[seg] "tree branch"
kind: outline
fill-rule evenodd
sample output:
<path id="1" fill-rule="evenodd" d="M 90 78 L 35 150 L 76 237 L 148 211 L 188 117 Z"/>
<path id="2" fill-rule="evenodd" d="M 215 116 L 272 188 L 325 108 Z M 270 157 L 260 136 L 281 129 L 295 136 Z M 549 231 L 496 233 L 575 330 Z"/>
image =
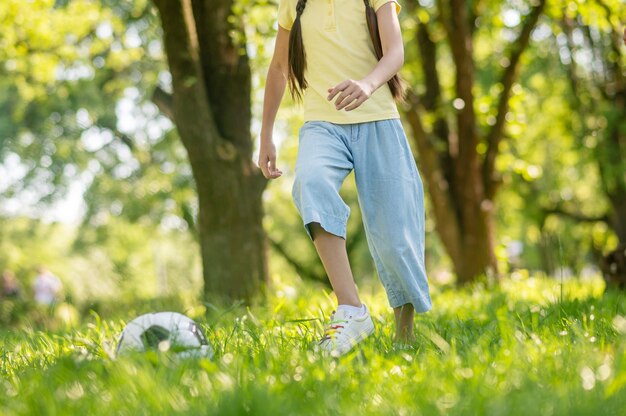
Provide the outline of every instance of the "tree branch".
<path id="1" fill-rule="evenodd" d="M 421 66 L 425 79 L 426 92 L 419 102 L 429 112 L 434 113 L 435 118 L 432 130 L 434 134 L 445 147 L 442 151 L 438 151 L 438 156 L 440 160 L 440 165 L 448 183 L 454 183 L 454 164 L 452 159 L 457 153 L 456 149 L 451 149 L 450 136 L 450 129 L 441 105 L 442 100 L 441 93 L 441 87 L 437 67 L 436 45 L 431 36 L 427 25 L 420 22 L 418 26 L 417 35 L 417 44 L 419 49 Z M 413 99 L 413 105 L 410 111 L 418 112 L 419 110 L 416 105 L 417 101 Z"/>
<path id="2" fill-rule="evenodd" d="M 624 79 L 620 66 L 622 53 L 622 44 L 623 40 L 621 29 L 616 28 L 613 23 L 612 14 L 613 14 L 609 6 L 602 0 L 595 0 L 606 13 L 606 20 L 611 29 L 609 36 L 610 36 L 611 50 L 615 55 L 615 59 L 605 59 L 605 62 L 612 63 L 613 70 L 612 77 L 607 77 L 610 78 L 615 77 L 617 83 L 623 85 Z"/>
<path id="3" fill-rule="evenodd" d="M 509 105 L 509 100 L 512 87 L 514 83 L 521 56 L 528 46 L 530 39 L 530 34 L 535 27 L 541 14 L 545 6 L 546 0 L 539 0 L 539 4 L 533 7 L 524 24 L 522 30 L 513 45 L 511 51 L 509 58 L 509 64 L 504 71 L 500 83 L 503 89 L 500 95 L 497 110 L 496 121 L 490 130 L 487 136 L 487 143 L 488 147 L 483 164 L 483 180 L 486 199 L 492 199 L 495 194 L 497 180 L 494 177 L 495 159 L 498 153 L 498 146 L 503 136 L 503 132 Z"/>
<path id="4" fill-rule="evenodd" d="M 609 219 L 608 215 L 595 216 L 588 216 L 581 213 L 568 211 L 558 204 L 556 207 L 550 208 L 542 208 L 545 215 L 555 214 L 556 215 L 564 216 L 579 222 L 604 222 L 609 224 Z"/>
<path id="5" fill-rule="evenodd" d="M 476 201 L 482 198 L 483 192 L 483 186 L 480 176 L 478 155 L 476 151 L 477 141 L 477 133 L 473 94 L 475 65 L 473 58 L 473 43 L 468 14 L 467 5 L 464 0 L 438 0 L 440 12 L 440 19 L 446 31 L 448 44 L 451 50 L 455 69 L 455 77 L 454 81 L 455 91 L 454 106 L 456 110 L 456 125 L 448 137 L 451 159 L 454 165 L 451 169 L 455 179 L 450 182 L 450 191 L 454 200 L 458 201 L 455 205 L 459 213 L 466 212 L 459 207 L 468 206 L 474 206 Z M 475 214 L 469 211 L 459 219 L 459 225 L 464 228 L 476 218 L 472 218 Z"/>
<path id="6" fill-rule="evenodd" d="M 459 124 L 460 150 L 465 147 L 468 151 L 475 151 L 475 145 L 474 141 L 475 135 L 475 120 L 473 106 L 473 96 L 472 89 L 474 82 L 474 68 L 472 39 L 467 8 L 464 0 L 449 0 L 448 8 L 443 4 L 443 0 L 439 0 L 440 18 L 446 31 L 456 70 L 456 76 L 455 83 L 457 98 L 462 99 L 464 103 L 463 107 L 459 112 Z"/>
<path id="7" fill-rule="evenodd" d="M 474 0 L 470 6 L 469 19 L 470 29 L 472 36 L 477 28 L 476 24 L 481 14 L 481 12 L 484 7 L 484 2 L 481 0 Z"/>
<path id="8" fill-rule="evenodd" d="M 272 248 L 273 248 L 284 258 L 287 263 L 293 267 L 298 275 L 303 278 L 309 280 L 324 284 L 326 286 L 332 289 L 330 282 L 325 275 L 321 276 L 312 271 L 304 266 L 289 254 L 283 245 L 269 236 L 267 236 L 269 242 Z"/>
<path id="9" fill-rule="evenodd" d="M 573 38 L 573 34 L 574 24 L 572 19 L 566 16 L 565 15 L 561 21 L 562 29 L 567 39 L 567 43 L 570 54 L 572 57 L 569 64 L 564 65 L 569 76 L 570 86 L 573 92 L 573 97 L 576 107 L 579 111 L 583 108 L 583 104 L 579 93 L 581 88 L 579 86 L 580 81 L 577 75 L 577 63 L 574 57 L 576 47 Z M 590 100 L 594 101 L 593 97 L 590 95 Z M 583 123 L 583 127 L 587 124 Z"/>
<path id="10" fill-rule="evenodd" d="M 162 114 L 169 118 L 170 120 L 174 121 L 174 107 L 173 99 L 172 95 L 157 86 L 155 89 L 151 98 L 152 102 L 158 107 Z"/>
<path id="11" fill-rule="evenodd" d="M 180 207 L 183 220 L 185 221 L 191 234 L 198 243 L 199 237 L 195 218 L 190 204 L 186 202 L 182 202 Z"/>
<path id="12" fill-rule="evenodd" d="M 422 102 L 426 110 L 430 111 L 434 111 L 441 99 L 441 88 L 436 63 L 436 44 L 432 40 L 427 24 L 419 21 L 416 35 L 420 56 L 420 62 L 425 80 L 426 92 L 422 98 Z"/>
<path id="13" fill-rule="evenodd" d="M 115 136 L 127 146 L 131 152 L 135 149 L 135 147 L 134 143 L 130 137 L 126 134 L 116 129 L 111 132 L 115 135 Z"/>

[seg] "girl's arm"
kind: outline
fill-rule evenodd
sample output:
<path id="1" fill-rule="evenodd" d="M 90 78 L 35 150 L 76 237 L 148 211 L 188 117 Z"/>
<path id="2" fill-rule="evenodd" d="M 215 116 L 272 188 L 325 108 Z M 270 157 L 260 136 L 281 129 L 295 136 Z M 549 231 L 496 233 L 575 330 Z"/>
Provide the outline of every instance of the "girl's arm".
<path id="1" fill-rule="evenodd" d="M 394 76 L 402 68 L 404 61 L 404 50 L 400 27 L 394 2 L 388 2 L 381 6 L 376 12 L 383 53 L 383 56 L 372 71 L 364 78 L 358 81 L 352 80 L 345 80 L 334 87 L 328 89 L 329 94 L 327 99 L 332 100 L 337 94 L 341 92 L 335 103 L 336 109 L 349 111 L 358 107 L 366 100 L 381 86 Z"/>
<path id="2" fill-rule="evenodd" d="M 276 157 L 276 150 L 272 138 L 274 121 L 286 87 L 288 72 L 288 49 L 289 31 L 279 25 L 275 45 L 274 53 L 267 74 L 264 96 L 263 111 L 258 164 L 262 171 L 265 178 L 270 179 L 278 178 L 283 173 L 275 167 Z"/>

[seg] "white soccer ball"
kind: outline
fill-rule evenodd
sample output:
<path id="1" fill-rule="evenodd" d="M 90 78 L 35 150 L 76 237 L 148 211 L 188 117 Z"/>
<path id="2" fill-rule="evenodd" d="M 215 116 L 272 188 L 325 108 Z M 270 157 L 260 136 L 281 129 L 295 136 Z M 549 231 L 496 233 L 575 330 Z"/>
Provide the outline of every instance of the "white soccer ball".
<path id="1" fill-rule="evenodd" d="M 175 352 L 180 358 L 212 358 L 214 352 L 207 340 L 201 328 L 190 318 L 182 314 L 174 312 L 160 312 L 141 315 L 128 323 L 120 336 L 117 347 L 117 355 L 130 351 L 137 351 L 141 352 L 151 350 L 170 351 Z"/>

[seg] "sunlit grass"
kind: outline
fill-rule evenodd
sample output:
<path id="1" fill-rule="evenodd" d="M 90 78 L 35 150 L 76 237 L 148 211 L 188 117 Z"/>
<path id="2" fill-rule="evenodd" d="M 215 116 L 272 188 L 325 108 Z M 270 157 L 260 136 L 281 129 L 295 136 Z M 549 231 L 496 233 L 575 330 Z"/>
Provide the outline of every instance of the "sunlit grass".
<path id="1" fill-rule="evenodd" d="M 2 349 L 0 356 L 0 409 L 2 414 L 239 414 L 479 414 L 575 414 L 618 415 L 626 408 L 626 307 L 622 293 L 605 293 L 600 279 L 590 281 L 539 279 L 517 274 L 497 287 L 475 286 L 460 290 L 433 287 L 434 309 L 416 319 L 418 339 L 414 349 L 395 349 L 392 341 L 393 317 L 379 286 L 360 288 L 364 298 L 373 313 L 377 331 L 359 349 L 339 359 L 321 357 L 309 347 L 321 334 L 323 320 L 333 308 L 333 299 L 318 288 L 298 283 L 297 288 L 278 280 L 266 306 L 218 308 L 197 305 L 184 311 L 201 323 L 216 351 L 215 358 L 179 362 L 170 356 L 152 353 L 114 359 L 114 346 L 124 322 L 117 317 L 107 320 L 93 313 L 76 329 L 51 334 L 27 329 L 0 333 Z"/>

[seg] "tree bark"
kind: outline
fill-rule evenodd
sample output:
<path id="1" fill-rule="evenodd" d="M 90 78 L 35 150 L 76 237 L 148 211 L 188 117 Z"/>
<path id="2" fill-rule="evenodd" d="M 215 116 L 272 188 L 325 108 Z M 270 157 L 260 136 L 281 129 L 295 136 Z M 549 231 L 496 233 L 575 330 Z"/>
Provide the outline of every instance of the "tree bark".
<path id="1" fill-rule="evenodd" d="M 249 300 L 259 292 L 267 278 L 267 244 L 262 225 L 263 212 L 261 196 L 266 182 L 252 162 L 252 142 L 250 134 L 250 69 L 246 53 L 232 43 L 229 33 L 232 29 L 228 18 L 232 4 L 231 0 L 198 1 L 186 0 L 154 0 L 161 17 L 165 48 L 172 77 L 173 94 L 170 101 L 160 92 L 156 95 L 160 109 L 171 114 L 188 154 L 197 190 L 199 209 L 197 227 L 203 265 L 204 291 L 206 297 Z"/>

